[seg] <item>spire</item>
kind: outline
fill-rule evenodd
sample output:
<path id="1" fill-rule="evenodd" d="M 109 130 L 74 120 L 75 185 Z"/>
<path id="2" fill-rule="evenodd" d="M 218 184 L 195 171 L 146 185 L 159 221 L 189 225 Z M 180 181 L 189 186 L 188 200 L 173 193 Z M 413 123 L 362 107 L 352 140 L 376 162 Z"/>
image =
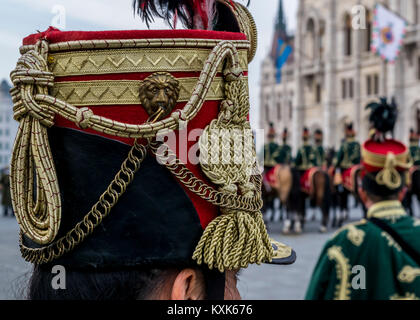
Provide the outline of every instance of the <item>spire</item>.
<path id="1" fill-rule="evenodd" d="M 281 0 L 279 0 L 279 5 L 278 14 L 276 18 L 275 29 L 276 31 L 285 36 L 287 35 L 287 29 L 285 17 L 283 7 L 283 1 Z"/>
<path id="2" fill-rule="evenodd" d="M 283 8 L 283 1 L 279 0 L 279 4 L 278 13 L 275 22 L 275 28 L 273 41 L 270 55 L 272 59 L 276 59 L 278 54 L 277 50 L 278 48 L 278 44 L 279 40 L 283 40 L 286 44 L 287 43 L 289 39 L 287 33 L 287 28 L 284 9 Z"/>

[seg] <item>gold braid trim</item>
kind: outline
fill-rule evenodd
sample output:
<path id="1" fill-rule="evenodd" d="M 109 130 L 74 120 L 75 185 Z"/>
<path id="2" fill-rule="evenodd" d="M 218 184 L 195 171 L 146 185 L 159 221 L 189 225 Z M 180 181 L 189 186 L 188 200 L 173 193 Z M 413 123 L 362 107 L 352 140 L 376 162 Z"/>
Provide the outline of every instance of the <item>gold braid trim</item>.
<path id="1" fill-rule="evenodd" d="M 76 50 L 82 50 L 115 49 L 138 48 L 187 48 L 195 49 L 198 48 L 213 48 L 221 42 L 226 40 L 178 38 L 172 39 L 126 39 L 104 40 L 82 40 L 61 42 L 52 44 L 49 45 L 49 53 Z M 249 49 L 251 43 L 247 40 L 228 40 L 238 49 Z M 20 47 L 20 53 L 23 54 L 35 49 L 36 45 L 26 45 Z"/>
<path id="2" fill-rule="evenodd" d="M 128 104 L 132 105 L 136 105 L 140 104 L 140 88 L 143 82 L 140 80 L 103 80 L 99 81 L 80 81 L 60 82 L 56 83 L 51 91 L 51 95 L 66 102 L 77 106 L 120 105 Z M 188 102 L 199 78 L 178 78 L 180 92 L 177 102 Z M 223 91 L 224 80 L 220 77 L 216 77 L 211 84 L 207 95 L 206 100 L 222 100 L 224 97 L 224 89 Z"/>
<path id="3" fill-rule="evenodd" d="M 349 261 L 342 252 L 342 248 L 338 246 L 333 246 L 327 250 L 327 254 L 330 260 L 336 260 L 336 266 L 337 278 L 339 279 L 339 283 L 336 286 L 336 290 L 334 300 L 350 300 L 350 285 L 349 281 L 351 272 L 350 269 Z"/>
<path id="4" fill-rule="evenodd" d="M 116 49 L 62 52 L 50 54 L 48 60 L 50 69 L 56 77 L 64 76 L 83 75 L 115 74 L 128 73 L 153 72 L 163 71 L 164 72 L 200 72 L 203 68 L 205 62 L 211 49 L 193 48 L 179 48 L 175 50 L 169 47 L 167 48 L 146 48 Z M 248 69 L 247 58 L 247 51 L 243 49 L 238 51 L 240 67 L 244 70 Z M 218 73 L 223 71 L 223 66 L 219 65 L 216 69 Z"/>
<path id="5" fill-rule="evenodd" d="M 409 153 L 408 149 L 404 152 L 400 154 L 396 155 L 390 151 L 385 155 L 371 152 L 362 147 L 362 157 L 367 165 L 378 167 L 379 168 L 384 168 L 380 171 L 379 171 L 375 178 L 377 184 L 386 186 L 391 189 L 395 189 L 399 187 L 402 182 L 400 174 L 396 169 L 398 167 L 405 169 L 409 169 L 412 165 L 411 157 L 409 157 Z"/>
<path id="6" fill-rule="evenodd" d="M 42 71 L 47 69 L 46 56 L 48 48 L 46 43 L 39 43 L 29 59 L 19 58 L 13 79 L 22 83 L 20 90 L 13 97 L 14 102 L 18 101 L 21 106 L 30 110 L 30 117 L 26 117 L 21 121 L 15 141 L 11 162 L 11 194 L 14 212 L 23 231 L 34 241 L 40 244 L 50 243 L 57 235 L 61 219 L 61 202 L 57 178 L 48 141 L 47 126 L 52 124 L 53 114 L 43 110 L 43 106 L 38 105 L 32 98 L 33 90 L 46 94 L 49 86 L 53 85 L 54 76 L 50 73 Z M 34 167 L 37 172 L 37 198 L 35 204 L 32 198 L 34 185 L 33 174 Z M 29 69 L 38 70 L 33 72 L 43 79 L 37 82 L 28 76 L 24 70 Z"/>
<path id="7" fill-rule="evenodd" d="M 420 300 L 420 298 L 415 295 L 415 293 L 406 292 L 404 296 L 403 296 L 396 294 L 392 295 L 390 298 L 390 300 Z"/>

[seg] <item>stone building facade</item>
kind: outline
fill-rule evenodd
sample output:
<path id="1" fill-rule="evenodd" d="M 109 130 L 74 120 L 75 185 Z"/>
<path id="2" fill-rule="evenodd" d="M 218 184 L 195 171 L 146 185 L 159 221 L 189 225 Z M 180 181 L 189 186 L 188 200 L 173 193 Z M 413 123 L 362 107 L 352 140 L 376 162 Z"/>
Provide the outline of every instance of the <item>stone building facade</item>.
<path id="1" fill-rule="evenodd" d="M 367 104 L 379 96 L 395 97 L 399 108 L 399 116 L 395 133 L 396 138 L 408 142 L 409 128 L 413 127 L 420 132 L 420 0 L 389 0 L 380 2 L 406 19 L 409 25 L 400 56 L 395 63 L 385 63 L 371 51 L 370 42 L 373 25 L 373 10 L 377 1 L 371 0 L 299 0 L 296 33 L 288 38 L 288 42 L 293 48 L 293 55 L 282 69 L 281 83 L 277 83 L 275 75 L 275 64 L 272 51 L 262 63 L 261 74 L 260 109 L 260 128 L 268 129 L 269 123 L 273 122 L 278 132 L 288 127 L 291 135 L 290 142 L 295 152 L 301 143 L 301 133 L 304 126 L 308 127 L 312 133 L 317 128 L 324 130 L 324 146 L 337 148 L 344 135 L 344 123 L 353 122 L 358 139 L 362 141 L 367 138 L 369 129 L 368 112 L 364 109 Z M 365 17 L 365 24 L 361 29 L 353 28 L 352 22 L 359 12 Z"/>
<path id="2" fill-rule="evenodd" d="M 9 83 L 5 80 L 0 81 L 0 170 L 6 167 L 10 164 L 11 155 L 14 141 L 18 128 L 18 123 L 13 118 L 13 105 L 11 97 L 9 91 L 11 87 Z"/>

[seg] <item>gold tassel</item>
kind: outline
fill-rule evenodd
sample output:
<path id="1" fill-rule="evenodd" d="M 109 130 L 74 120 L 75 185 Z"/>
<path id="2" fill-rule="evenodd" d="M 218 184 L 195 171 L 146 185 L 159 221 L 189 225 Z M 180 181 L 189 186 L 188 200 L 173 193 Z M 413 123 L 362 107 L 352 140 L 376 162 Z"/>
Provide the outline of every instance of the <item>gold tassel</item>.
<path id="1" fill-rule="evenodd" d="M 216 268 L 221 272 L 228 270 L 237 270 L 241 268 L 245 268 L 250 264 L 260 264 L 266 262 L 271 262 L 274 253 L 265 226 L 262 216 L 260 212 L 249 213 L 244 211 L 232 210 L 228 214 L 224 214 L 211 221 L 205 230 L 193 254 L 193 258 L 200 265 L 203 263 L 207 264 L 210 269 Z"/>

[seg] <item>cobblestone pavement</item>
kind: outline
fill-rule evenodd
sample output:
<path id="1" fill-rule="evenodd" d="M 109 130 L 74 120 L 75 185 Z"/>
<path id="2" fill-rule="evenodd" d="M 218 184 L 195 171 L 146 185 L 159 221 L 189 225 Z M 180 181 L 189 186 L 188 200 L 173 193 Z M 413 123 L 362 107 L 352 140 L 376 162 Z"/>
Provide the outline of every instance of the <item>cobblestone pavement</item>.
<path id="1" fill-rule="evenodd" d="M 310 219 L 305 226 L 305 232 L 300 235 L 290 235 L 286 236 L 281 234 L 281 222 L 270 223 L 268 227 L 271 237 L 292 246 L 297 253 L 297 260 L 293 265 L 287 266 L 262 265 L 258 266 L 253 265 L 241 272 L 238 285 L 242 298 L 249 300 L 272 300 L 303 299 L 314 267 L 324 244 L 331 236 L 335 230 L 331 229 L 323 235 L 318 232 L 320 213 L 316 211 L 316 220 L 312 221 L 313 212 L 309 210 L 307 215 Z M 14 218 L 0 216 L 0 299 L 23 299 L 22 293 L 29 275 L 30 265 L 21 258 L 18 246 L 18 226 Z M 357 220 L 361 218 L 361 211 L 353 208 L 350 214 L 351 220 Z"/>
<path id="2" fill-rule="evenodd" d="M 28 272 L 30 269 L 30 264 L 27 263 L 21 258 L 18 243 L 18 225 L 14 217 L 6 217 L 0 216 L 0 299 L 22 299 L 23 297 L 21 292 L 25 287 L 28 276 Z"/>

